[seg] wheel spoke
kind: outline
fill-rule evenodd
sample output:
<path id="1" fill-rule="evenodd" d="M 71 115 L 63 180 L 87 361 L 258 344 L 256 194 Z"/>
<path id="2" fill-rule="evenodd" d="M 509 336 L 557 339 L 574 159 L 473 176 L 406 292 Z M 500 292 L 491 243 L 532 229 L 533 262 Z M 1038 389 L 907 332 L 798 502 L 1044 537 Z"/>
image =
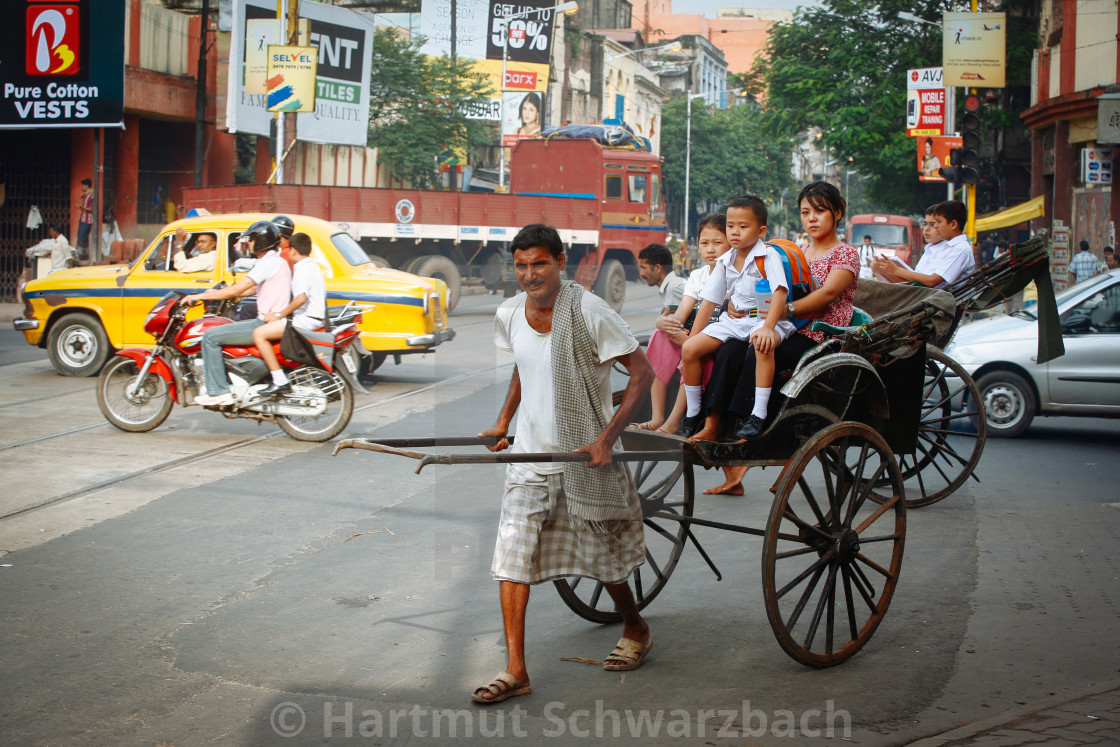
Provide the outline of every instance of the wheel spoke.
<path id="1" fill-rule="evenodd" d="M 878 611 L 873 598 L 862 584 L 858 576 L 854 571 L 854 567 L 846 564 L 843 571 L 848 574 L 851 581 L 870 610 L 873 614 Z"/>
<path id="2" fill-rule="evenodd" d="M 816 552 L 820 552 L 818 547 L 812 545 L 788 551 L 777 553 L 774 557 L 779 560 L 799 556 L 805 554 Z"/>
<path id="3" fill-rule="evenodd" d="M 855 616 L 855 607 L 852 592 L 850 576 L 846 567 L 841 565 L 841 575 L 843 579 L 849 629 L 850 640 L 856 640 L 858 637 L 858 631 L 857 622 Z"/>
<path id="4" fill-rule="evenodd" d="M 835 565 L 830 563 L 829 570 L 829 574 L 812 616 L 804 641 L 804 645 L 807 649 L 811 649 L 826 603 L 832 595 L 830 593 L 832 589 L 835 577 Z"/>
<path id="5" fill-rule="evenodd" d="M 861 545 L 880 542 L 900 540 L 900 535 L 896 534 L 889 534 L 887 535 L 881 535 L 870 537 L 860 537 L 859 541 Z"/>
<path id="6" fill-rule="evenodd" d="M 675 546 L 683 546 L 684 541 L 664 528 L 647 518 L 644 522 L 645 526 L 649 527 L 670 542 Z"/>
<path id="7" fill-rule="evenodd" d="M 826 541 L 831 542 L 832 539 L 831 535 L 816 526 L 811 525 L 798 517 L 792 508 L 787 505 L 784 517 L 805 531 L 814 533 L 818 535 Z M 786 538 L 793 541 L 806 542 L 807 540 L 803 537 L 785 535 Z"/>
<path id="8" fill-rule="evenodd" d="M 826 525 L 827 521 L 824 515 L 820 509 L 819 505 L 812 491 L 803 476 L 797 481 L 802 490 L 802 493 L 805 499 L 818 522 L 822 526 Z"/>
<path id="9" fill-rule="evenodd" d="M 890 510 L 901 499 L 897 495 L 880 505 L 874 512 L 863 521 L 859 527 L 855 529 L 856 534 L 860 535 L 881 516 L 888 510 Z M 861 543 L 863 542 L 861 537 Z"/>
<path id="10" fill-rule="evenodd" d="M 855 556 L 858 560 L 882 575 L 887 579 L 891 579 L 895 578 L 895 575 L 877 563 L 867 557 L 863 553 L 859 553 Z"/>
<path id="11" fill-rule="evenodd" d="M 776 593 L 776 597 L 780 599 L 793 588 L 800 584 L 807 577 L 829 563 L 835 554 L 830 551 L 824 555 L 806 569 Z"/>
<path id="12" fill-rule="evenodd" d="M 786 622 L 786 627 L 791 630 L 795 627 L 797 622 L 801 615 L 826 568 L 829 563 L 817 563 L 811 579 L 795 606 Z"/>
<path id="13" fill-rule="evenodd" d="M 658 579 L 662 578 L 662 574 L 660 566 L 657 563 L 653 555 L 647 547 L 645 554 L 647 561 L 654 573 L 654 578 Z M 635 570 L 640 572 L 640 567 Z"/>
<path id="14" fill-rule="evenodd" d="M 592 608 L 597 608 L 601 596 L 605 586 L 600 582 L 597 581 L 594 590 L 590 599 L 589 604 Z"/>
<path id="15" fill-rule="evenodd" d="M 873 477 L 868 480 L 862 482 L 863 487 L 858 496 L 850 505 L 848 513 L 845 519 L 844 526 L 849 527 L 858 513 L 872 493 L 876 484 L 877 484 L 886 469 L 886 463 L 881 463 L 874 473 Z"/>
<path id="16" fill-rule="evenodd" d="M 876 595 L 873 585 L 868 577 L 866 576 L 861 567 L 855 564 L 849 564 L 849 565 L 855 577 L 858 577 L 862 584 L 865 585 L 873 599 Z"/>

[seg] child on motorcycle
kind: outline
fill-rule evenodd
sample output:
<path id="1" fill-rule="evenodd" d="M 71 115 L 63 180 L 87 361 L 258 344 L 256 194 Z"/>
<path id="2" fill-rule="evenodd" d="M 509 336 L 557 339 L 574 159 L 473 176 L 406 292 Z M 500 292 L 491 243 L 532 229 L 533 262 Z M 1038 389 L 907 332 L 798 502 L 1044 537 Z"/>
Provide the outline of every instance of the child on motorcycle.
<path id="1" fill-rule="evenodd" d="M 311 239 L 306 233 L 298 232 L 291 235 L 288 248 L 282 252 L 293 265 L 291 288 L 293 297 L 291 303 L 277 313 L 264 315 L 266 323 L 253 331 L 253 339 L 272 376 L 272 383 L 259 393 L 263 395 L 271 395 L 289 391 L 292 386 L 278 361 L 271 342 L 282 338 L 290 317 L 292 325 L 302 331 L 314 330 L 322 326 L 326 315 L 325 282 L 321 271 L 310 255 L 312 247 Z"/>

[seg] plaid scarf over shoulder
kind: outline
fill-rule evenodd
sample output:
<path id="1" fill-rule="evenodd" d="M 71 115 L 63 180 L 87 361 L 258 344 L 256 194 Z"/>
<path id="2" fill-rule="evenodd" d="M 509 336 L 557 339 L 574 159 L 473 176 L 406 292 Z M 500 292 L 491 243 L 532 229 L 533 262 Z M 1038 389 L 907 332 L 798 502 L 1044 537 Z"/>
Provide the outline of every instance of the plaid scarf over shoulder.
<path id="1" fill-rule="evenodd" d="M 581 301 L 584 289 L 575 282 L 565 280 L 557 297 L 553 312 L 551 357 L 558 441 L 562 451 L 572 451 L 593 442 L 606 426 L 596 371 L 597 363 L 596 349 L 581 310 Z M 600 468 L 591 468 L 579 463 L 565 463 L 563 469 L 565 491 L 570 516 L 584 522 L 595 532 L 597 523 L 631 518 L 623 488 L 629 481 L 624 465 L 614 464 Z"/>

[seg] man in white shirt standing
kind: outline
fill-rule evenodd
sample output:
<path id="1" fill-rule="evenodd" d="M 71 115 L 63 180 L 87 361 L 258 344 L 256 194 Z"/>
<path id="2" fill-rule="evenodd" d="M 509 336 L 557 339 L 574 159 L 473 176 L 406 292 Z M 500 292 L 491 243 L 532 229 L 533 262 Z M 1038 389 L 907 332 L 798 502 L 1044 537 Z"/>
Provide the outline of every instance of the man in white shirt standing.
<path id="1" fill-rule="evenodd" d="M 515 413 L 519 414 L 513 452 L 542 453 L 578 452 L 590 455 L 586 463 L 510 463 L 507 468 L 501 515 L 490 574 L 498 581 L 507 652 L 507 669 L 471 694 L 475 703 L 495 703 L 532 692 L 524 652 L 526 609 L 531 585 L 572 576 L 596 579 L 604 585 L 623 620 L 622 639 L 602 664 L 606 671 L 624 671 L 638 668 L 653 644 L 648 625 L 640 614 L 627 578 L 644 562 L 644 534 L 640 501 L 628 470 L 611 458 L 619 437 L 648 388 L 654 373 L 626 323 L 601 299 L 563 277 L 566 261 L 559 235 L 553 227 L 535 223 L 522 229 L 511 243 L 517 280 L 525 292 L 503 302 L 495 316 L 495 345 L 513 354 L 515 365 L 506 399 L 494 426 L 478 435 L 496 439 L 492 452 L 509 448 L 508 429 Z M 615 361 L 629 370 L 630 378 L 619 408 L 613 409 L 609 374 Z"/>
<path id="2" fill-rule="evenodd" d="M 662 304 L 662 313 L 669 313 L 680 304 L 685 286 L 685 279 L 676 275 L 673 269 L 673 260 L 671 252 L 664 245 L 653 243 L 640 250 L 638 261 L 639 269 L 639 277 L 646 285 L 657 287 Z"/>
<path id="3" fill-rule="evenodd" d="M 287 325 L 286 319 L 290 317 L 292 325 L 302 331 L 315 330 L 323 325 L 326 313 L 326 296 L 325 283 L 321 270 L 311 257 L 312 241 L 306 233 L 298 232 L 290 236 L 288 249 L 280 251 L 294 265 L 291 284 L 292 302 L 276 314 L 265 314 L 265 324 L 254 329 L 253 340 L 267 365 L 272 377 L 272 383 L 258 393 L 262 395 L 271 395 L 290 391 L 290 382 L 278 361 L 271 342 L 282 337 Z"/>

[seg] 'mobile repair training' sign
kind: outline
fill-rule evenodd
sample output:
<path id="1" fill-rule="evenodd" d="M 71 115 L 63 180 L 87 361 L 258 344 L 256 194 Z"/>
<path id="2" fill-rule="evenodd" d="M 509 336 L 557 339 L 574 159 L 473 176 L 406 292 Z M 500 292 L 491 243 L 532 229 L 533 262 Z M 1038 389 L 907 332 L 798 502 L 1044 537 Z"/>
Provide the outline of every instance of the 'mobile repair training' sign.
<path id="1" fill-rule="evenodd" d="M 72 0 L 68 2 L 47 2 L 31 0 L 3 0 L 0 4 L 0 128 L 21 129 L 122 126 L 124 97 L 124 0 L 98 0 L 95 14 L 92 0 Z"/>

